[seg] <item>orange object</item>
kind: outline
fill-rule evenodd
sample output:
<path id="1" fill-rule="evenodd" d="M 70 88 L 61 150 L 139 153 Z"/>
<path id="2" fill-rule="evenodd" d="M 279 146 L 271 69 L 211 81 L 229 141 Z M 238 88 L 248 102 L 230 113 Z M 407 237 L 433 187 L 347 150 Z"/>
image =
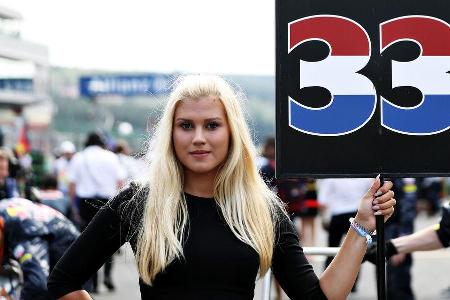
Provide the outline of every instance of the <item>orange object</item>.
<path id="1" fill-rule="evenodd" d="M 16 145 L 16 151 L 19 156 L 21 156 L 29 152 L 30 150 L 30 145 L 28 137 L 28 127 L 29 126 L 25 125 L 20 129 L 18 141 Z"/>

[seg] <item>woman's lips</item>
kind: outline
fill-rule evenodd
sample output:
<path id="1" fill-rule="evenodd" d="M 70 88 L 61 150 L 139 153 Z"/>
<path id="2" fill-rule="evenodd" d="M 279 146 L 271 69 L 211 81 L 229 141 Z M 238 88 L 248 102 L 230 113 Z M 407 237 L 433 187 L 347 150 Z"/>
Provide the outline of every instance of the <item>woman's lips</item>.
<path id="1" fill-rule="evenodd" d="M 207 151 L 194 151 L 189 153 L 191 154 L 191 155 L 197 158 L 207 157 L 206 156 L 211 152 Z"/>

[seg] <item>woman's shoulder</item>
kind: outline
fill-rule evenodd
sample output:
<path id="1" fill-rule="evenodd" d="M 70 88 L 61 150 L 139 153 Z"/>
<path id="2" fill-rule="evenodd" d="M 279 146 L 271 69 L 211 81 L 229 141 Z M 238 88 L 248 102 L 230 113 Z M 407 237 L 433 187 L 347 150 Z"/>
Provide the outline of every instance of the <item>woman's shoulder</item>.
<path id="1" fill-rule="evenodd" d="M 288 213 L 284 208 L 280 207 L 275 209 L 275 211 L 273 215 L 273 220 L 274 224 L 276 244 L 280 242 L 286 235 L 291 235 L 293 234 L 298 236 L 297 232 L 294 225 L 291 220 Z"/>
<path id="2" fill-rule="evenodd" d="M 114 211 L 118 214 L 122 216 L 127 212 L 129 213 L 133 211 L 142 211 L 145 202 L 147 198 L 148 192 L 148 187 L 140 183 L 134 182 L 130 182 L 125 186 L 109 201 L 108 206 Z"/>

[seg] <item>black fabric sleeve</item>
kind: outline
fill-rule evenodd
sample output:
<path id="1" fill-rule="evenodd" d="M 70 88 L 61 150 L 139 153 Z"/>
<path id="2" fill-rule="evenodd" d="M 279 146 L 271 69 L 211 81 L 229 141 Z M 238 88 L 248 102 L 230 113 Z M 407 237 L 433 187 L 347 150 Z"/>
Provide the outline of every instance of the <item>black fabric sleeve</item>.
<path id="1" fill-rule="evenodd" d="M 276 244 L 273 256 L 272 266 L 272 270 L 277 280 L 290 299 L 314 300 L 327 299 L 321 289 L 318 278 L 314 272 L 313 268 L 307 260 L 300 245 L 298 236 L 293 224 L 284 214 L 280 214 L 280 219 L 277 230 Z"/>
<path id="2" fill-rule="evenodd" d="M 443 205 L 442 210 L 443 213 L 442 216 L 439 226 L 436 227 L 436 231 L 437 235 L 443 246 L 445 248 L 449 247 L 450 241 L 450 206 L 448 202 Z"/>
<path id="3" fill-rule="evenodd" d="M 87 227 L 58 262 L 51 273 L 47 285 L 51 296 L 55 298 L 59 298 L 71 292 L 82 289 L 82 285 L 103 265 L 105 261 L 117 251 L 129 238 L 130 222 L 125 220 L 131 218 L 128 214 L 126 210 L 121 209 L 130 202 L 134 192 L 133 188 L 129 187 L 121 192 L 102 207 Z"/>

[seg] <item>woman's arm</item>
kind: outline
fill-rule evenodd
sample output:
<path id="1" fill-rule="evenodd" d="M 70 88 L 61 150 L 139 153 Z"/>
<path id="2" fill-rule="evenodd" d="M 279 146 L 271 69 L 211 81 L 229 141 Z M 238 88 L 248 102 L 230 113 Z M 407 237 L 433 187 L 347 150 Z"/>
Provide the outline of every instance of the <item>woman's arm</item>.
<path id="1" fill-rule="evenodd" d="M 353 286 L 360 268 L 361 263 L 367 247 L 365 239 L 361 237 L 350 228 L 343 242 L 341 248 L 336 256 L 324 272 L 320 278 L 320 285 L 324 293 L 328 299 L 346 299 Z"/>
<path id="2" fill-rule="evenodd" d="M 47 286 L 50 293 L 54 298 L 69 299 L 91 299 L 86 291 L 82 291 L 82 285 L 103 265 L 106 260 L 117 251 L 126 240 L 129 228 L 126 222 L 121 222 L 120 214 L 118 211 L 121 203 L 131 198 L 132 193 L 130 188 L 123 191 L 117 196 L 102 207 L 87 227 L 59 261 L 54 268 L 50 275 Z"/>
<path id="3" fill-rule="evenodd" d="M 78 290 L 70 293 L 58 299 L 63 300 L 92 300 L 92 299 L 88 293 L 86 291 L 82 290 Z"/>
<path id="4" fill-rule="evenodd" d="M 360 235 L 350 228 L 337 255 L 322 275 L 320 279 L 320 285 L 324 293 L 328 299 L 346 299 L 355 281 L 360 268 L 361 263 L 367 247 L 365 238 Z M 380 181 L 378 176 L 369 190 L 364 196 L 360 203 L 358 212 L 355 218 L 355 222 L 370 231 L 374 231 L 376 226 L 375 214 L 384 215 L 385 222 L 392 214 L 394 210 L 395 199 L 393 198 L 394 194 L 390 189 L 392 188 L 392 183 L 388 181 L 380 188 Z"/>
<path id="5" fill-rule="evenodd" d="M 276 236 L 274 252 L 272 262 L 272 271 L 280 285 L 286 293 L 292 299 L 315 300 L 326 300 L 327 298 L 323 293 L 319 284 L 319 280 L 312 266 L 307 260 L 301 247 L 297 232 L 289 218 L 284 214 L 280 213 Z"/>

